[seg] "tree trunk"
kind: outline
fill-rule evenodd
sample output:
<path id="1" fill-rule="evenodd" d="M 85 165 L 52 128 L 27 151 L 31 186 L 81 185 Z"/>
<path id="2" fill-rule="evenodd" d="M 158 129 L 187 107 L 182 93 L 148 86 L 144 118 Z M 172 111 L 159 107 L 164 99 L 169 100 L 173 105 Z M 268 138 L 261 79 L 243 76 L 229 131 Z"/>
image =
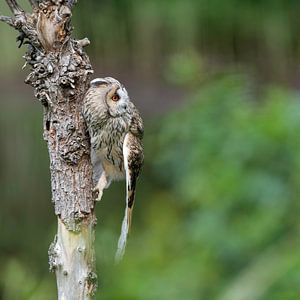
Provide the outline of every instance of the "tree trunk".
<path id="1" fill-rule="evenodd" d="M 44 105 L 44 139 L 47 141 L 50 159 L 52 198 L 58 220 L 58 229 L 57 234 L 49 250 L 49 257 L 50 269 L 56 273 L 59 300 L 91 299 L 97 284 L 95 269 L 94 246 L 94 229 L 96 222 L 94 211 L 94 201 L 92 193 L 92 168 L 90 160 L 90 146 L 84 121 L 81 113 L 83 97 L 88 87 L 89 77 L 93 72 L 88 57 L 82 48 L 90 43 L 87 39 L 76 41 L 70 37 L 71 31 L 70 21 L 72 8 L 76 0 L 29 0 L 33 9 L 33 13 L 26 13 L 17 4 L 16 0 L 5 0 L 15 17 L 0 16 L 0 20 L 10 25 L 20 32 L 19 42 L 28 44 L 28 49 L 24 57 L 30 68 L 30 73 L 24 82 L 34 86 L 36 98 Z"/>

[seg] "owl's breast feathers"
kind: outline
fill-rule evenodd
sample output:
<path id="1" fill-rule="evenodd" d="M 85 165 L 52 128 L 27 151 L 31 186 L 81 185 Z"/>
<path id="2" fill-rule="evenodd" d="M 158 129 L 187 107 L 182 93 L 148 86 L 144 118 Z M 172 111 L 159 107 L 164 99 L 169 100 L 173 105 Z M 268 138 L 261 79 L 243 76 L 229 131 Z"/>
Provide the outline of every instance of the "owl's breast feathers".
<path id="1" fill-rule="evenodd" d="M 143 122 L 138 111 L 132 102 L 130 102 L 125 113 L 116 117 L 111 117 L 105 106 L 101 103 L 95 101 L 95 91 L 90 91 L 86 96 L 86 101 L 84 110 L 84 114 L 91 139 L 91 146 L 102 163 L 103 166 L 106 171 L 111 174 L 113 178 L 120 179 L 124 177 L 124 169 L 123 146 L 125 135 L 130 132 L 132 134 L 133 138 L 140 142 L 143 137 Z"/>
<path id="2" fill-rule="evenodd" d="M 134 105 L 129 98 L 126 90 L 117 80 L 107 77 L 103 79 L 99 78 L 92 81 L 91 86 L 86 95 L 84 101 L 83 114 L 87 125 L 91 140 L 91 157 L 94 169 L 94 175 L 101 174 L 98 178 L 95 175 L 96 186 L 101 198 L 104 189 L 108 187 L 112 180 L 126 179 L 126 206 L 125 215 L 122 224 L 121 234 L 118 243 L 118 247 L 116 255 L 116 261 L 120 261 L 124 255 L 127 239 L 131 225 L 132 219 L 132 214 L 135 198 L 136 183 L 144 160 L 142 141 L 144 131 L 142 118 Z M 119 92 L 115 89 L 115 85 L 119 86 Z"/>
<path id="3" fill-rule="evenodd" d="M 106 120 L 102 120 L 97 128 L 93 130 L 93 135 L 91 139 L 91 145 L 102 162 L 104 169 L 113 176 L 112 177 L 116 179 L 120 179 L 124 176 L 123 157 L 123 143 L 126 132 L 129 130 L 129 125 L 127 121 L 122 116 L 117 118 L 107 118 Z"/>

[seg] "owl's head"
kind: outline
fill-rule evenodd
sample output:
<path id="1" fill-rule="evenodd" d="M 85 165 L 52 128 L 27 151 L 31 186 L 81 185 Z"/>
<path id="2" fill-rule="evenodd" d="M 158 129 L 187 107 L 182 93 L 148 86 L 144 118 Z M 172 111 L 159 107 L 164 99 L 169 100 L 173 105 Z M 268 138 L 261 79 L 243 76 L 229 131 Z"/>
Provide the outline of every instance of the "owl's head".
<path id="1" fill-rule="evenodd" d="M 119 116 L 125 113 L 128 107 L 128 104 L 130 100 L 127 92 L 124 86 L 117 80 L 111 77 L 106 77 L 104 78 L 97 78 L 91 81 L 90 86 L 94 89 L 101 90 L 101 95 L 107 107 L 109 114 L 113 117 Z"/>

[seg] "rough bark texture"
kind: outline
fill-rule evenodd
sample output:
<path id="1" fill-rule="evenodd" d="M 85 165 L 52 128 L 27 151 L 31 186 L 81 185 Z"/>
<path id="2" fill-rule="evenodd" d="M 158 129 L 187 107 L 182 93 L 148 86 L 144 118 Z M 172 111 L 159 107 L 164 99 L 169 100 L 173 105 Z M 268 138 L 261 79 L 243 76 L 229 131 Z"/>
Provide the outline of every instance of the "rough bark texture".
<path id="1" fill-rule="evenodd" d="M 24 81 L 34 87 L 36 97 L 44 107 L 44 139 L 47 141 L 50 159 L 52 198 L 58 220 L 58 230 L 57 235 L 49 250 L 50 269 L 56 272 L 58 291 L 58 299 L 63 300 L 91 299 L 96 287 L 96 276 L 94 272 L 94 252 L 93 248 L 95 219 L 94 212 L 94 202 L 92 192 L 92 167 L 90 161 L 90 148 L 84 121 L 81 113 L 83 97 L 88 86 L 90 75 L 93 71 L 88 58 L 82 48 L 90 43 L 87 39 L 76 41 L 70 37 L 71 31 L 70 21 L 72 8 L 76 0 L 50 0 L 44 1 L 30 0 L 33 12 L 28 14 L 20 8 L 15 0 L 5 0 L 14 15 L 12 18 L 0 15 L 0 20 L 13 27 L 20 32 L 19 41 L 29 46 L 25 56 L 26 64 L 30 66 L 30 73 Z"/>

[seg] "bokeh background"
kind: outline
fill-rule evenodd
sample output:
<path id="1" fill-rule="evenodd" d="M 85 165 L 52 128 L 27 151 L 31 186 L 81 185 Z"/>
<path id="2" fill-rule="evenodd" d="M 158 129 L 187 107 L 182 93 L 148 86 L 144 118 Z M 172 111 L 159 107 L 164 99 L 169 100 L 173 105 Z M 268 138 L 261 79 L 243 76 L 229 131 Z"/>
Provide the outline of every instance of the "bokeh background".
<path id="1" fill-rule="evenodd" d="M 95 76 L 113 76 L 123 81 L 145 120 L 145 165 L 138 186 L 132 233 L 124 262 L 117 267 L 112 264 L 120 229 L 125 201 L 124 183 L 114 183 L 97 206 L 98 225 L 96 235 L 96 249 L 99 289 L 95 299 L 120 300 L 300 300 L 300 294 L 300 96 L 300 33 L 300 0 L 139 0 L 81 0 L 74 11 L 75 37 L 89 37 L 92 43 L 87 50 L 96 71 Z M 55 276 L 48 272 L 47 249 L 56 231 L 56 220 L 50 199 L 49 175 L 47 149 L 42 137 L 42 106 L 34 99 L 32 89 L 23 83 L 28 70 L 21 70 L 24 48 L 18 49 L 15 42 L 16 32 L 0 23 L 0 195 L 0 300 L 51 300 L 56 298 Z M 0 12 L 8 14 L 8 10 L 1 0 Z M 25 1 L 19 1 L 27 8 Z"/>

